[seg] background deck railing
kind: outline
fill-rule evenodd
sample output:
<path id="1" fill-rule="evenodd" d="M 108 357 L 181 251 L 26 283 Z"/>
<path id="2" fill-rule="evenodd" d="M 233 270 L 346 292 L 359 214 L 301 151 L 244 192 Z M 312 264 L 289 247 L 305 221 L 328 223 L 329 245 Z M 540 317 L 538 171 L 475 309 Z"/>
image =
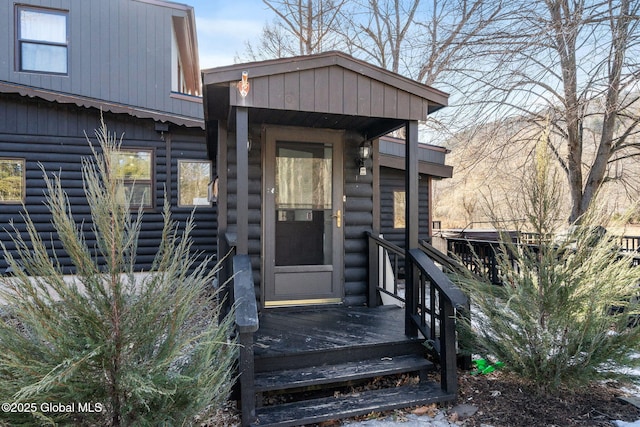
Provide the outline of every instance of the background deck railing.
<path id="1" fill-rule="evenodd" d="M 391 293 L 385 276 L 381 277 L 380 271 L 384 271 L 385 257 L 389 254 L 405 259 L 404 278 L 404 296 L 399 293 L 394 296 L 405 303 L 405 331 L 408 336 L 417 336 L 419 330 L 428 341 L 433 352 L 439 359 L 441 367 L 441 389 L 448 393 L 457 393 L 457 342 L 456 323 L 459 316 L 469 316 L 469 300 L 460 289 L 453 284 L 450 280 L 427 255 L 422 249 L 415 249 L 406 251 L 368 232 L 369 250 L 369 271 L 370 275 L 369 292 L 370 306 L 378 305 L 377 293 Z"/>
<path id="2" fill-rule="evenodd" d="M 501 284 L 500 278 L 501 274 L 500 266 L 495 255 L 505 249 L 509 250 L 510 246 L 501 247 L 501 242 L 497 240 L 482 240 L 469 238 L 455 237 L 446 237 L 448 253 L 456 257 L 456 259 L 472 272 L 489 279 L 494 284 Z M 620 238 L 619 249 L 621 253 L 636 253 L 633 258 L 633 265 L 640 266 L 640 237 L 636 236 L 623 236 Z M 513 245 L 517 246 L 526 245 L 531 250 L 535 252 L 537 249 L 535 242 L 535 234 L 529 233 L 513 240 Z M 514 257 L 510 257 L 510 261 L 513 268 L 519 269 Z"/>

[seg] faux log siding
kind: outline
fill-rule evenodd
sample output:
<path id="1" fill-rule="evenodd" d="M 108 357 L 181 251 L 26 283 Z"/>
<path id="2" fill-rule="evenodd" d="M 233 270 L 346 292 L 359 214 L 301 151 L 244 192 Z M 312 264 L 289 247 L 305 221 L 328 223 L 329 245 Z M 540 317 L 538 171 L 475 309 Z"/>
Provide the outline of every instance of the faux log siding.
<path id="1" fill-rule="evenodd" d="M 230 105 L 239 105 L 280 110 L 317 112 L 369 117 L 380 117 L 419 120 L 425 120 L 428 110 L 428 102 L 420 97 L 349 70 L 336 66 L 332 66 L 253 78 L 249 74 L 251 89 L 246 98 L 240 98 L 234 82 L 230 87 Z M 343 96 L 346 92 L 354 96 Z"/>
<path id="2" fill-rule="evenodd" d="M 367 176 L 359 176 L 357 166 L 353 160 L 357 153 L 358 141 L 348 140 L 345 146 L 344 162 L 345 166 L 345 195 L 347 200 L 344 206 L 345 262 L 344 280 L 345 284 L 345 305 L 366 305 L 368 256 L 365 232 L 372 230 L 372 177 L 370 167 Z M 261 145 L 256 142 L 260 139 L 254 136 L 249 158 L 249 253 L 251 257 L 257 296 L 260 297 L 262 243 L 261 239 L 262 231 L 261 225 L 262 213 L 261 191 L 262 191 Z M 229 232 L 236 232 L 236 197 L 235 193 L 237 173 L 235 134 L 229 132 L 228 139 L 229 156 L 228 161 L 228 185 L 230 192 L 228 200 L 228 208 Z"/>
<path id="3" fill-rule="evenodd" d="M 178 160 L 208 160 L 204 135 L 204 131 L 197 129 L 188 129 L 180 127 L 179 131 L 171 130 L 171 187 L 170 191 L 172 211 L 172 218 L 184 225 L 193 211 L 195 227 L 191 234 L 194 251 L 201 253 L 203 257 L 213 255 L 217 256 L 217 209 L 215 205 L 211 206 L 183 207 L 178 207 Z M 212 170 L 212 174 L 214 177 L 216 172 Z M 162 192 L 162 186 L 158 189 Z"/>
<path id="4" fill-rule="evenodd" d="M 81 159 L 92 155 L 84 135 L 85 131 L 95 145 L 94 131 L 100 124 L 100 112 L 94 109 L 86 109 L 4 94 L 0 99 L 0 117 L 7 117 L 7 120 L 0 120 L 0 157 L 24 158 L 26 165 L 26 207 L 38 229 L 49 247 L 51 255 L 55 254 L 67 273 L 73 271 L 70 259 L 62 250 L 60 243 L 55 237 L 50 214 L 44 205 L 44 183 L 39 164 L 40 162 L 48 173 L 60 173 L 63 186 L 69 196 L 75 220 L 79 224 L 83 221 L 89 247 L 95 247 L 95 240 L 91 233 L 90 214 L 82 186 Z M 155 160 L 155 209 L 144 212 L 137 262 L 137 268 L 148 270 L 159 246 L 162 228 L 163 189 L 167 179 L 165 142 L 154 129 L 154 122 L 150 120 L 140 120 L 124 115 L 105 114 L 104 118 L 110 131 L 123 136 L 123 147 L 149 148 L 154 150 Z M 215 222 L 215 208 L 201 207 L 196 212 L 197 227 L 194 233 L 194 249 L 213 254 L 216 231 Z M 206 158 L 204 132 L 177 127 L 172 134 L 174 151 L 172 158 L 177 164 L 181 144 L 185 143 L 189 151 L 189 158 Z M 19 230 L 24 235 L 26 228 L 20 214 L 23 208 L 18 204 L 1 204 L 0 209 L 0 239 L 10 250 L 14 249 L 7 231 L 11 220 Z M 172 217 L 182 225 L 192 210 L 174 208 Z M 0 274 L 6 269 L 5 257 L 0 257 Z M 197 138 L 201 138 L 201 153 L 197 149 Z M 177 177 L 177 168 L 171 172 L 173 178 Z"/>
<path id="5" fill-rule="evenodd" d="M 404 171 L 390 168 L 380 167 L 380 181 L 381 225 L 381 232 L 385 239 L 401 247 L 404 247 L 405 241 L 405 228 L 394 228 L 393 196 L 393 192 L 399 190 L 404 192 L 405 184 L 405 180 Z M 429 191 L 428 180 L 426 176 L 421 176 L 419 183 L 419 239 L 428 239 L 428 232 L 429 210 L 428 201 Z"/>
<path id="6" fill-rule="evenodd" d="M 257 301 L 261 301 L 261 289 L 262 229 L 262 181 L 261 146 L 259 137 L 250 132 L 253 142 L 248 156 L 249 168 L 249 181 L 248 246 L 248 251 L 251 259 Z M 237 198 L 236 194 L 238 170 L 237 171 L 236 140 L 236 133 L 229 133 L 227 138 L 228 144 L 228 187 L 229 191 L 228 198 L 228 232 L 237 232 Z"/>
<path id="7" fill-rule="evenodd" d="M 357 305 L 365 305 L 367 300 L 368 272 L 368 256 L 367 241 L 364 233 L 372 230 L 373 219 L 372 215 L 373 207 L 373 197 L 372 172 L 369 166 L 367 176 L 359 176 L 359 169 L 354 160 L 357 156 L 358 145 L 362 138 L 347 136 L 344 150 L 345 186 L 344 190 L 346 199 L 344 206 L 344 261 L 345 265 L 344 274 L 345 296 L 344 304 L 352 306 Z"/>

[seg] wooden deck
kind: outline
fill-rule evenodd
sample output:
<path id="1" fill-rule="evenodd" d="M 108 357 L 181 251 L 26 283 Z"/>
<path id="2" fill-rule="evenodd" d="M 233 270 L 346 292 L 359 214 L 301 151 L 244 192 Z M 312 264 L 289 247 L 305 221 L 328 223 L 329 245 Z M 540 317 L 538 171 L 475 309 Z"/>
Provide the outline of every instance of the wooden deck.
<path id="1" fill-rule="evenodd" d="M 281 357 L 294 354 L 322 352 L 336 350 L 345 347 L 356 349 L 360 346 L 364 348 L 379 345 L 415 343 L 424 341 L 423 337 L 412 339 L 405 337 L 404 326 L 405 310 L 396 306 L 383 306 L 374 308 L 360 307 L 328 306 L 330 307 L 302 307 L 265 310 L 259 315 L 260 326 L 255 336 L 254 352 L 256 357 Z"/>
<path id="2" fill-rule="evenodd" d="M 235 318 L 239 344 L 239 394 L 243 427 L 292 427 L 351 417 L 368 413 L 455 400 L 457 395 L 455 336 L 456 309 L 464 311 L 467 306 L 467 299 L 421 251 L 411 250 L 407 259 L 416 269 L 410 283 L 418 292 L 403 307 L 325 306 L 266 309 L 258 315 L 249 255 L 233 256 Z M 354 386 L 374 381 L 379 389 L 354 390 Z M 439 363 L 435 366 L 426 354 L 434 357 Z M 438 367 L 438 372 L 433 376 L 426 374 Z M 431 344 L 430 348 L 425 347 L 426 336 Z M 399 373 L 403 380 L 400 386 L 397 381 Z M 440 303 L 426 305 L 429 300 Z M 373 251 L 377 258 L 378 251 L 375 247 Z"/>
<path id="3" fill-rule="evenodd" d="M 394 306 L 383 306 L 374 308 L 360 307 L 329 306 L 325 307 L 302 307 L 266 310 L 259 316 L 260 326 L 254 337 L 255 389 L 257 395 L 256 426 L 292 426 L 368 413 L 374 410 L 384 410 L 452 399 L 440 390 L 438 385 L 425 380 L 428 372 L 434 369 L 433 365 L 426 357 L 423 337 L 407 338 L 404 332 L 404 309 Z M 310 390 L 330 389 L 346 384 L 352 384 L 378 377 L 410 372 L 418 373 L 421 379 L 420 384 L 384 390 L 376 390 L 336 399 L 331 391 L 323 398 L 316 397 L 310 400 L 299 400 L 295 395 Z M 273 406 L 262 406 L 261 394 L 270 392 L 281 393 L 290 391 L 293 400 L 287 403 Z"/>

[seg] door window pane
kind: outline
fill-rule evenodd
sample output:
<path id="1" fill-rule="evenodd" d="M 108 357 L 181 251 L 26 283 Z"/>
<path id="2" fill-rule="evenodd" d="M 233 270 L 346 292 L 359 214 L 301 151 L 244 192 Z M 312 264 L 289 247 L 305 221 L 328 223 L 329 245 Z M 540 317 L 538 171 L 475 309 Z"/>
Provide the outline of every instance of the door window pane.
<path id="1" fill-rule="evenodd" d="M 330 145 L 306 143 L 277 142 L 276 150 L 275 193 L 276 207 L 276 266 L 309 265 L 327 265 L 332 263 L 332 238 L 333 228 L 332 205 L 332 149 Z"/>

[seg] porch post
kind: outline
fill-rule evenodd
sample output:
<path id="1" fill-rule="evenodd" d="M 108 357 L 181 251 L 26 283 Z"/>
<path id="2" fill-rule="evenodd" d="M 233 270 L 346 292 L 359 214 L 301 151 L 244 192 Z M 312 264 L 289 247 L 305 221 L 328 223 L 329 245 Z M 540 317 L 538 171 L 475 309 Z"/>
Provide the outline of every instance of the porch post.
<path id="1" fill-rule="evenodd" d="M 236 254 L 248 254 L 248 189 L 249 185 L 248 170 L 248 107 L 236 107 L 236 145 L 237 167 L 237 213 L 236 217 L 237 229 L 237 239 Z"/>
<path id="2" fill-rule="evenodd" d="M 408 121 L 405 126 L 406 131 L 405 160 L 405 248 L 407 254 L 405 257 L 405 297 L 406 301 L 405 312 L 405 332 L 407 336 L 414 337 L 418 335 L 417 327 L 413 321 L 412 317 L 417 311 L 417 302 L 418 290 L 415 285 L 413 265 L 408 255 L 408 251 L 418 247 L 418 236 L 419 232 L 418 213 L 418 121 Z"/>

